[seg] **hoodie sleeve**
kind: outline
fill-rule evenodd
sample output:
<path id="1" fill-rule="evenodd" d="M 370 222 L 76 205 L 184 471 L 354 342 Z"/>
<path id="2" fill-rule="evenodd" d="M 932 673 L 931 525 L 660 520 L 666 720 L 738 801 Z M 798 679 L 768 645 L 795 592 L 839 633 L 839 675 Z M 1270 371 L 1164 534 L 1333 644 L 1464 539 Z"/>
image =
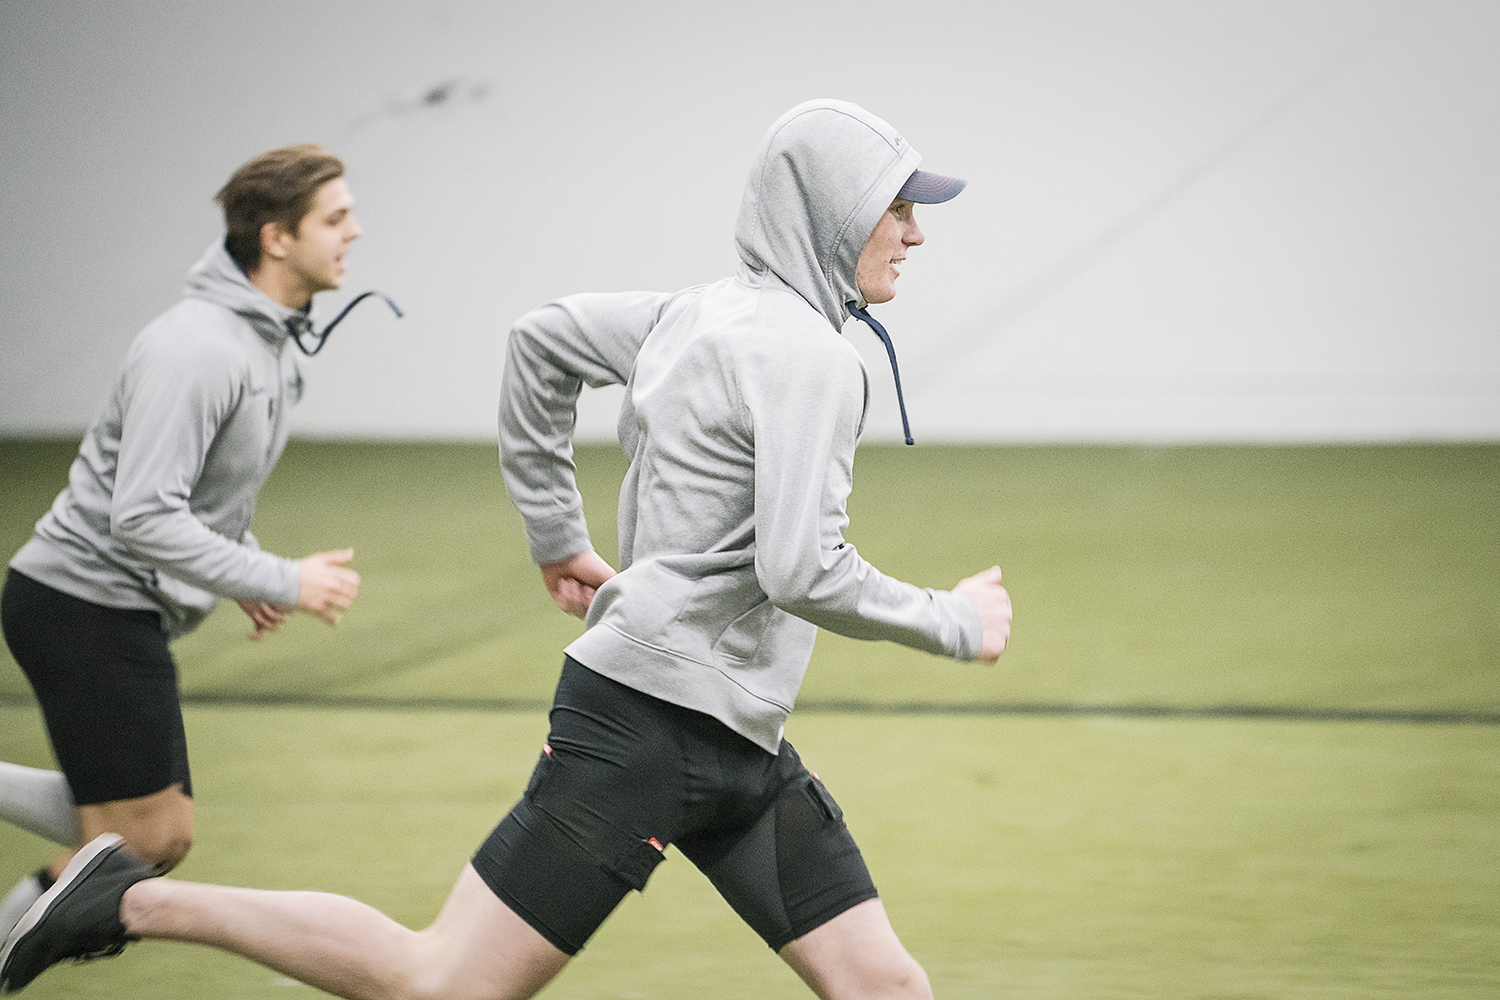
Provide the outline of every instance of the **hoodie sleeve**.
<path id="1" fill-rule="evenodd" d="M 256 599 L 295 605 L 300 584 L 300 564 L 260 550 L 252 537 L 231 540 L 215 531 L 193 514 L 190 501 L 219 428 L 238 403 L 243 386 L 232 358 L 207 352 L 141 349 L 127 361 L 120 445 L 110 511 L 110 533 L 128 549 L 173 578 L 221 597 Z"/>
<path id="2" fill-rule="evenodd" d="M 812 364 L 803 359 L 760 373 L 755 386 L 743 388 L 754 425 L 755 471 L 756 574 L 761 587 L 774 605 L 815 625 L 852 638 L 890 640 L 925 652 L 971 660 L 980 650 L 982 632 L 978 612 L 969 601 L 951 592 L 920 588 L 885 575 L 860 556 L 841 534 L 847 524 L 846 503 L 851 490 L 854 453 L 862 422 L 867 389 L 864 368 L 849 348 Z"/>
<path id="3" fill-rule="evenodd" d="M 524 519 L 532 560 L 539 564 L 560 560 L 591 548 L 572 458 L 572 434 L 576 418 L 576 402 L 584 384 L 594 387 L 627 382 L 643 342 L 659 320 L 672 294 L 632 292 L 574 295 L 540 306 L 518 319 L 509 335 L 499 406 L 500 459 L 507 492 Z"/>

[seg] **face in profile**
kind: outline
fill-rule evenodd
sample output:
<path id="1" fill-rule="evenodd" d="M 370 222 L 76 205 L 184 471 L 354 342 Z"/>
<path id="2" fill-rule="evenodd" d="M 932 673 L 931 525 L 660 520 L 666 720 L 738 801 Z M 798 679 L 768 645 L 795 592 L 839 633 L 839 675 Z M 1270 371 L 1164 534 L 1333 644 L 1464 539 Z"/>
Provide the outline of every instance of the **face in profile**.
<path id="1" fill-rule="evenodd" d="M 345 179 L 338 177 L 326 182 L 317 189 L 310 210 L 301 220 L 294 236 L 282 244 L 286 251 L 285 262 L 290 270 L 304 285 L 309 295 L 316 292 L 336 289 L 341 286 L 345 269 L 344 258 L 351 242 L 363 232 L 353 212 L 354 200 Z"/>
<path id="2" fill-rule="evenodd" d="M 856 282 L 867 303 L 876 304 L 890 301 L 896 294 L 895 282 L 900 275 L 899 266 L 906 258 L 908 248 L 922 244 L 925 238 L 915 222 L 913 202 L 898 197 L 882 216 L 867 240 L 857 264 Z"/>

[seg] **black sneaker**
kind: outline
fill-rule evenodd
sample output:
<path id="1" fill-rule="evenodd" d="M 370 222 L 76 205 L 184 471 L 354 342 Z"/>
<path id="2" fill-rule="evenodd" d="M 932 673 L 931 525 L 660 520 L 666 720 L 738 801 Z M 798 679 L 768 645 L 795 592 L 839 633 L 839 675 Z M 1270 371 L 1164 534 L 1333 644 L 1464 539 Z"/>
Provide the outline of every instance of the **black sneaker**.
<path id="1" fill-rule="evenodd" d="M 18 992 L 46 969 L 64 959 L 84 960 L 120 954 L 129 940 L 119 916 L 121 897 L 129 886 L 158 874 L 126 848 L 120 835 L 104 834 L 84 846 L 72 859 L 54 885 L 27 910 L 0 949 L 0 995 Z"/>

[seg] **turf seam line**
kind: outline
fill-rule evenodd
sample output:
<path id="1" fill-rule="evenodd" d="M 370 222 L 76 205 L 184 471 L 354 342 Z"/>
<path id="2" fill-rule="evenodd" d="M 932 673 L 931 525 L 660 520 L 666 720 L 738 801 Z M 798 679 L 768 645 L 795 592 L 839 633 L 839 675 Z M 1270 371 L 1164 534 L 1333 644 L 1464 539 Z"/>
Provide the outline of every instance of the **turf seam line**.
<path id="1" fill-rule="evenodd" d="M 858 714 L 1020 715 L 1035 716 L 1219 719 L 1252 719 L 1329 722 L 1373 722 L 1457 725 L 1500 725 L 1500 712 L 1441 709 L 1367 709 L 1347 707 L 1232 704 L 1193 706 L 1146 704 L 999 702 L 991 703 L 889 702 L 815 700 L 797 706 L 797 711 Z"/>
<path id="2" fill-rule="evenodd" d="M 1193 706 L 1106 703 L 878 701 L 830 699 L 811 699 L 796 706 L 797 714 L 1006 716 L 1253 720 L 1321 722 L 1363 722 L 1404 724 L 1500 726 L 1500 712 L 1451 709 L 1392 709 L 1315 706 L 1311 707 L 1244 704 Z M 398 711 L 545 711 L 550 707 L 550 698 L 403 697 L 241 692 L 184 693 L 184 705 L 217 707 L 329 708 Z M 35 706 L 35 700 L 30 695 L 0 694 L 0 707 Z"/>

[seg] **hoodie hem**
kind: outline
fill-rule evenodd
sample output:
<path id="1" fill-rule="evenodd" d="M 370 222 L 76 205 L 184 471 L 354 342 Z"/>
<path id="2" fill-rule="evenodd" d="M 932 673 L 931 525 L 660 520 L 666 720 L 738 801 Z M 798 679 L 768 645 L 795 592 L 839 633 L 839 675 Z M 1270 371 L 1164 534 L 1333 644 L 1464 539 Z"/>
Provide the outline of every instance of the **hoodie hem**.
<path id="1" fill-rule="evenodd" d="M 751 692 L 716 666 L 634 638 L 611 625 L 603 624 L 595 626 L 566 648 L 566 654 L 593 671 L 650 696 L 711 716 L 774 756 L 779 752 L 785 722 L 792 709 Z"/>

